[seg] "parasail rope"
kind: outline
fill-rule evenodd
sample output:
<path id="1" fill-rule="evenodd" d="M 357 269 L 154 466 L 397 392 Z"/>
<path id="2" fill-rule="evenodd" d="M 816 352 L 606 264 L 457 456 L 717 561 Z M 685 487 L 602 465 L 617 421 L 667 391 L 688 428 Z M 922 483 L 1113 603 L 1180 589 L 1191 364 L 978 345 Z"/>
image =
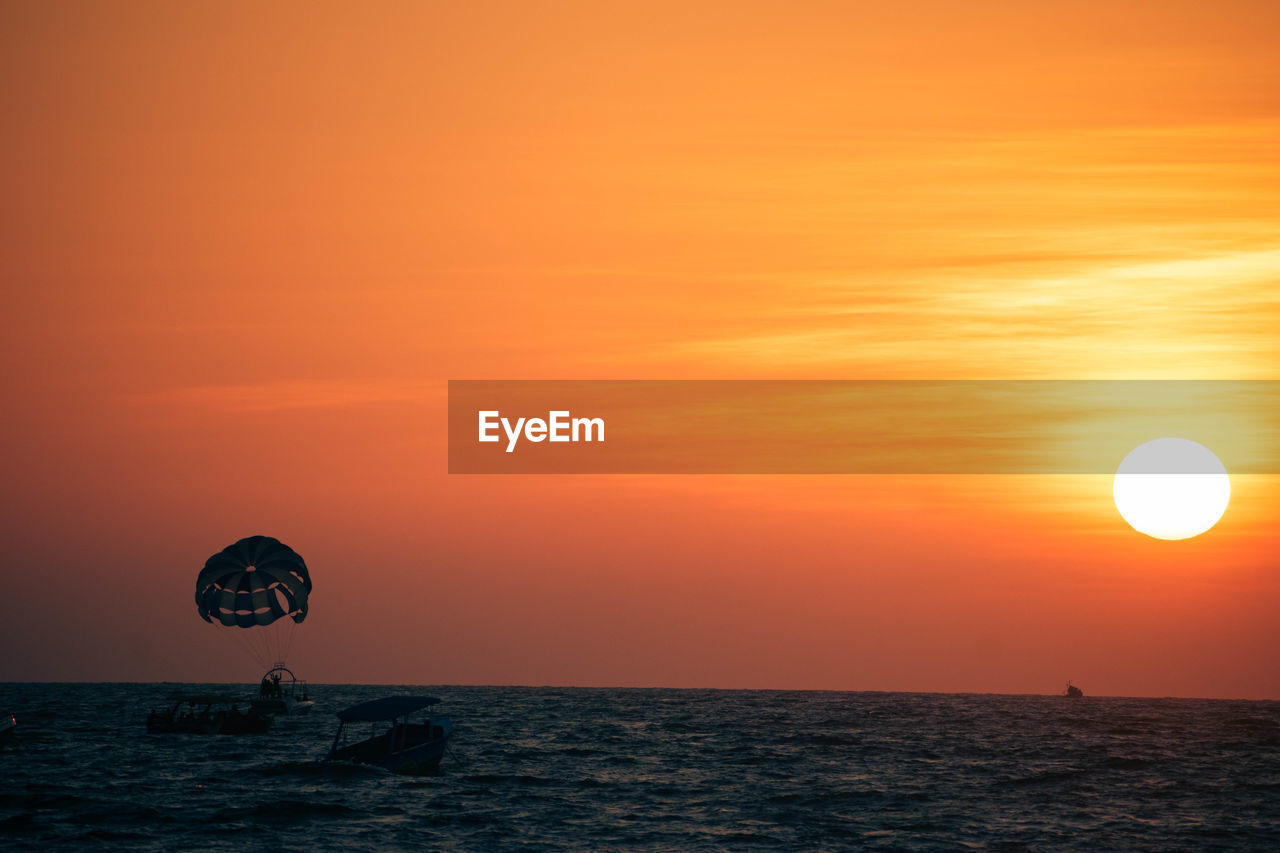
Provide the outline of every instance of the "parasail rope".
<path id="1" fill-rule="evenodd" d="M 262 663 L 262 652 L 251 637 L 245 636 L 245 632 L 238 628 L 233 628 L 233 633 L 236 637 L 239 644 L 260 664 Z"/>
<path id="2" fill-rule="evenodd" d="M 287 660 L 287 656 L 290 654 L 298 623 L 294 622 L 289 616 L 289 625 L 287 630 L 285 644 L 283 654 L 279 660 L 283 661 Z"/>

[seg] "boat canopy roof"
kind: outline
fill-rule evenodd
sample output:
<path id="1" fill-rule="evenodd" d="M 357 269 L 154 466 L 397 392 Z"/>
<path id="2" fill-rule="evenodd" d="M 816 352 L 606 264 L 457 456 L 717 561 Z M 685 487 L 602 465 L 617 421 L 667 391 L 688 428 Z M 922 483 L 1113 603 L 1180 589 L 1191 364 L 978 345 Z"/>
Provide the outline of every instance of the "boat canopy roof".
<path id="1" fill-rule="evenodd" d="M 440 702 L 438 698 L 427 696 L 392 696 L 361 703 L 337 713 L 337 717 L 344 722 L 372 722 L 389 720 L 401 717 Z"/>

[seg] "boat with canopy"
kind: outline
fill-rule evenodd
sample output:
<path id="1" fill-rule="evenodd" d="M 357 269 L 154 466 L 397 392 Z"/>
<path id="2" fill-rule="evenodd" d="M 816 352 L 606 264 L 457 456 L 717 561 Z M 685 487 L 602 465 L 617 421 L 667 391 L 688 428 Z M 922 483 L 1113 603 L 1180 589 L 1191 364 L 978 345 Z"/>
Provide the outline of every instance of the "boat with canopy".
<path id="1" fill-rule="evenodd" d="M 450 716 L 430 714 L 430 708 L 440 702 L 438 698 L 427 696 L 391 696 L 364 702 L 338 712 L 339 727 L 326 760 L 354 762 L 379 766 L 397 773 L 421 773 L 439 767 L 452 732 Z M 369 737 L 355 742 L 348 742 L 351 728 L 360 723 L 371 723 Z"/>

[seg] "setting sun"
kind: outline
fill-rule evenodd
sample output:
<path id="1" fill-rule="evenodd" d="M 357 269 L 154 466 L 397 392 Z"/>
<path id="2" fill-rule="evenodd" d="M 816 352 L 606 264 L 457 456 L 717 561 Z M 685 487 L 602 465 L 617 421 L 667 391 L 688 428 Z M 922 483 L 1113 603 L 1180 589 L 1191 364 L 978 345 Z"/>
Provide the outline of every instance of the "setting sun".
<path id="1" fill-rule="evenodd" d="M 1188 439 L 1165 438 L 1146 443 L 1135 449 L 1122 461 L 1114 480 L 1113 491 L 1116 506 L 1122 516 L 1135 530 L 1157 539 L 1180 540 L 1198 536 L 1215 526 L 1226 511 L 1230 497 L 1230 479 L 1223 464 L 1210 450 Z"/>

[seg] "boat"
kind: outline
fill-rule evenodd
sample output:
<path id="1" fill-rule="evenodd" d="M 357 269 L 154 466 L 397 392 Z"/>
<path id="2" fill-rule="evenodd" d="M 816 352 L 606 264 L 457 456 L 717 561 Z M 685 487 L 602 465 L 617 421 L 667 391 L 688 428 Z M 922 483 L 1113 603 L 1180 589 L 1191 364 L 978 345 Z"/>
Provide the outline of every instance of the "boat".
<path id="1" fill-rule="evenodd" d="M 2 746 L 10 741 L 17 727 L 16 718 L 11 714 L 4 718 L 0 718 L 0 746 Z"/>
<path id="2" fill-rule="evenodd" d="M 236 735 L 265 733 L 271 726 L 274 717 L 251 710 L 244 712 L 240 711 L 239 705 L 243 700 L 233 696 L 220 694 L 174 693 L 167 697 L 172 705 L 161 711 L 151 711 L 147 721 L 147 731 L 152 734 L 163 733 L 210 734 Z"/>
<path id="3" fill-rule="evenodd" d="M 251 710 L 263 715 L 302 715 L 310 712 L 315 703 L 309 697 L 306 682 L 296 679 L 295 674 L 281 663 L 276 663 L 263 677 L 260 683 L 258 696 L 250 702 Z"/>
<path id="4" fill-rule="evenodd" d="M 1066 689 L 1063 695 L 1072 698 L 1082 698 L 1084 695 L 1082 689 L 1068 682 L 1067 681 Z"/>
<path id="5" fill-rule="evenodd" d="M 326 761 L 353 762 L 378 766 L 393 772 L 411 774 L 429 771 L 439 767 L 452 731 L 451 718 L 446 715 L 432 715 L 428 709 L 441 701 L 431 696 L 390 696 L 362 703 L 338 712 L 339 727 Z M 349 724 L 363 722 L 375 724 L 389 722 L 389 728 L 364 740 L 348 744 L 343 736 L 349 734 Z M 423 719 L 414 723 L 408 718 L 421 714 Z"/>

